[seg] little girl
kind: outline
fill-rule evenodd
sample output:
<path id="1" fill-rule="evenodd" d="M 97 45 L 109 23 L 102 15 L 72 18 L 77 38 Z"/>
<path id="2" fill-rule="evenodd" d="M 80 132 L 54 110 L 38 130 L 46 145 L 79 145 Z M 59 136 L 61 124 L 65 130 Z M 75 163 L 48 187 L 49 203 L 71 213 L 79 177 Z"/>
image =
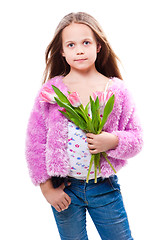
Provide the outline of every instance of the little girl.
<path id="1" fill-rule="evenodd" d="M 95 19 L 91 16 L 82 12 L 77 13 L 72 13 L 64 17 L 57 28 L 53 39 L 47 48 L 46 55 L 46 65 L 44 83 L 40 92 L 46 87 L 52 89 L 52 84 L 56 86 L 66 95 L 70 92 L 78 92 L 83 105 L 86 106 L 89 101 L 89 97 L 98 91 L 106 93 L 109 89 L 115 94 L 115 102 L 113 110 L 104 126 L 102 133 L 97 135 L 84 132 L 62 115 L 58 110 L 60 108 L 56 103 L 52 104 L 42 101 L 39 93 L 36 99 L 34 107 L 28 125 L 26 145 L 26 154 L 30 175 L 32 180 L 35 185 L 39 185 L 44 196 L 51 206 L 53 211 L 61 239 L 64 240 L 87 240 L 86 221 L 86 211 L 87 209 L 100 235 L 102 240 L 127 240 L 132 239 L 127 216 L 124 206 L 117 177 L 106 160 L 102 157 L 100 161 L 101 171 L 98 175 L 97 183 L 94 183 L 94 168 L 93 166 L 88 184 L 86 180 L 91 155 L 105 151 L 116 172 L 126 164 L 128 158 L 135 156 L 142 149 L 142 133 L 140 125 L 136 116 L 135 107 L 130 95 L 123 82 L 117 63 L 118 59 L 108 42 L 101 28 Z M 55 187 L 55 180 L 65 180 Z"/>

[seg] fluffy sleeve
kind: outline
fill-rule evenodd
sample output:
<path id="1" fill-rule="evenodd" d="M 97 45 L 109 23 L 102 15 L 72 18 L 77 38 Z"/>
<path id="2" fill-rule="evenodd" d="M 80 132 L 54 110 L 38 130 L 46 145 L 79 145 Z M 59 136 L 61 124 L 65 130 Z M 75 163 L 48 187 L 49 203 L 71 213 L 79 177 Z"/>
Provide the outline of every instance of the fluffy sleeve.
<path id="1" fill-rule="evenodd" d="M 119 139 L 119 143 L 116 149 L 107 151 L 107 155 L 112 158 L 123 160 L 127 160 L 129 158 L 133 157 L 138 153 L 141 151 L 143 145 L 142 132 L 141 126 L 136 112 L 135 105 L 133 101 L 132 97 L 129 91 L 125 88 L 126 89 L 121 90 L 121 94 L 119 94 L 119 97 L 121 97 L 121 111 L 120 118 L 119 118 L 117 130 L 112 131 L 112 134 L 116 135 Z"/>
<path id="2" fill-rule="evenodd" d="M 50 178 L 48 174 L 47 175 L 46 164 L 45 156 L 46 148 L 46 140 L 47 130 L 46 117 L 48 110 L 48 105 L 49 104 L 45 103 L 40 102 L 39 93 L 37 98 L 36 98 L 34 106 L 30 116 L 27 129 L 26 140 L 26 158 L 29 170 L 30 176 L 32 180 L 32 182 L 36 185 L 38 185 L 43 182 Z"/>

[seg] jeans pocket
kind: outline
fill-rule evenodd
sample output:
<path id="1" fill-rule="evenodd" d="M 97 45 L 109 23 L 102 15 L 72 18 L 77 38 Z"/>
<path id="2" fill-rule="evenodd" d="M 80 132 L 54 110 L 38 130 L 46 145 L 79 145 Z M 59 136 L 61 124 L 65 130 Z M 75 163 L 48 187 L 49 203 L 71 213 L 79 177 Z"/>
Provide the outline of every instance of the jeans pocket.
<path id="1" fill-rule="evenodd" d="M 118 182 L 118 178 L 115 174 L 114 176 L 111 176 L 107 179 L 109 179 L 109 182 L 113 190 L 121 192 L 120 191 L 120 186 Z"/>

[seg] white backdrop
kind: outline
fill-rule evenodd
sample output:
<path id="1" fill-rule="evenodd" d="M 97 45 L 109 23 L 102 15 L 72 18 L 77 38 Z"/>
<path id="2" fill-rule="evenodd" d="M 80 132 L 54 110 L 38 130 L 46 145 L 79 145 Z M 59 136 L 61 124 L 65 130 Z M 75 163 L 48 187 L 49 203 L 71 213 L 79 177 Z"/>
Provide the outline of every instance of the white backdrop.
<path id="1" fill-rule="evenodd" d="M 141 153 L 128 161 L 128 165 L 118 174 L 123 196 L 133 235 L 135 240 L 143 240 L 160 239 L 159 228 L 159 217 L 160 213 L 159 204 L 160 200 L 159 187 L 159 138 L 160 133 L 159 120 L 159 86 L 160 76 L 159 71 L 160 39 L 159 24 L 160 20 L 159 9 L 159 1 L 120 0 L 88 1 L 84 0 L 76 1 L 30 0 L 26 1 L 14 0 L 7 0 L 0 3 L 0 43 L 0 85 L 1 122 L 0 126 L 1 142 L 0 194 L 0 207 L 1 229 L 0 234 L 4 240 L 13 239 L 50 239 L 59 240 L 59 236 L 50 207 L 45 200 L 38 187 L 33 186 L 29 177 L 24 152 L 26 127 L 36 94 L 41 85 L 43 71 L 45 66 L 44 55 L 46 47 L 52 38 L 56 27 L 63 16 L 71 12 L 84 11 L 94 16 L 101 24 L 113 48 L 123 63 L 122 74 L 134 98 L 144 131 L 144 147 Z M 87 214 L 87 227 L 90 240 L 100 240 L 98 234 L 89 216 Z"/>

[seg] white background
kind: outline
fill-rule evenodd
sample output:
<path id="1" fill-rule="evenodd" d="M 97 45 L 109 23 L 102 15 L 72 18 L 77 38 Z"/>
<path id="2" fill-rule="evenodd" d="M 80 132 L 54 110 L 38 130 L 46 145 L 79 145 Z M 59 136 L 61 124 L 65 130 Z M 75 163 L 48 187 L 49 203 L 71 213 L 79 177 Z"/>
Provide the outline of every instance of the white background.
<path id="1" fill-rule="evenodd" d="M 59 236 L 50 207 L 42 195 L 39 187 L 33 186 L 29 177 L 24 153 L 26 128 L 35 97 L 41 85 L 43 72 L 45 65 L 44 56 L 46 48 L 53 36 L 55 28 L 63 16 L 71 12 L 84 11 L 94 16 L 101 24 L 113 49 L 122 61 L 122 73 L 136 103 L 138 112 L 144 131 L 144 147 L 141 153 L 128 161 L 128 165 L 118 173 L 125 205 L 134 239 L 139 240 L 160 239 L 159 228 L 159 217 L 160 213 L 159 204 L 160 200 L 158 175 L 160 166 L 159 145 L 160 138 L 159 115 L 159 88 L 160 76 L 159 71 L 160 41 L 159 24 L 160 20 L 159 7 L 159 1 L 127 0 L 117 0 L 91 1 L 81 0 L 77 1 L 31 0 L 26 1 L 10 0 L 5 0 L 0 5 L 0 90 L 1 115 L 0 120 L 1 149 L 0 188 L 0 207 L 1 229 L 0 234 L 4 240 L 13 239 L 51 239 L 58 240 Z M 91 220 L 87 214 L 87 224 L 89 240 L 100 240 Z"/>

